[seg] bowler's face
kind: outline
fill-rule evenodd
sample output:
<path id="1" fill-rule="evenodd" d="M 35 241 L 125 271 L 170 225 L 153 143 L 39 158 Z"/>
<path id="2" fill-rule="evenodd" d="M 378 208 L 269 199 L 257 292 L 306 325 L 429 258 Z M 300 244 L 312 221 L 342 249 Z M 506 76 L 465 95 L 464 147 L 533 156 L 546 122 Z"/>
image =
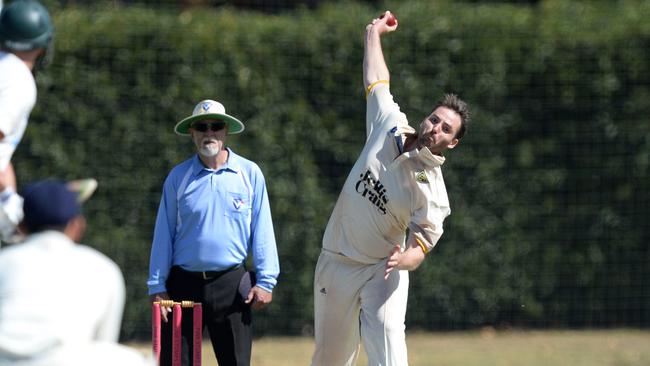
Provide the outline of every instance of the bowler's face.
<path id="1" fill-rule="evenodd" d="M 422 122 L 420 126 L 420 132 L 418 138 L 418 144 L 422 147 L 427 147 L 432 153 L 440 155 L 444 150 L 454 148 L 460 140 L 455 137 L 461 126 L 461 118 L 459 114 L 453 110 L 442 106 L 437 108 L 426 118 Z"/>
<path id="2" fill-rule="evenodd" d="M 216 156 L 219 152 L 225 148 L 225 144 L 227 133 L 227 126 L 224 121 L 214 120 L 203 120 L 192 124 L 190 128 L 190 133 L 200 155 L 207 157 L 211 157 Z"/>

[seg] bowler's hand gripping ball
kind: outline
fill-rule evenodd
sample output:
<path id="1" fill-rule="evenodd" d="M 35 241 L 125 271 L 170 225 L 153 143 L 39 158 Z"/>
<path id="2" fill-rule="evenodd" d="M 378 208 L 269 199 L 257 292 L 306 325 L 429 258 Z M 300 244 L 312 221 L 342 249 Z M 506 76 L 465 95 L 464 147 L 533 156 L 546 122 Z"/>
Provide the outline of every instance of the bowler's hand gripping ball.
<path id="1" fill-rule="evenodd" d="M 392 12 L 389 12 L 386 22 L 387 25 L 392 27 L 392 26 L 396 25 L 397 21 L 396 18 Z M 385 13 L 379 17 L 379 19 L 383 19 L 385 15 Z"/>

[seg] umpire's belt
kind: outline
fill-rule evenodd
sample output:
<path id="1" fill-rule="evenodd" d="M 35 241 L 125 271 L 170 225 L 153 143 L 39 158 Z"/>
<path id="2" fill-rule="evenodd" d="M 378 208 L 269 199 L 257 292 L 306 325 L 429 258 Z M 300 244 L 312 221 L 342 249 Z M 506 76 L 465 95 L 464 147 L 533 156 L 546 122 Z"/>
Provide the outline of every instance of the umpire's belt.
<path id="1" fill-rule="evenodd" d="M 173 271 L 177 271 L 180 273 L 194 277 L 202 279 L 207 280 L 219 277 L 224 274 L 232 271 L 237 269 L 243 265 L 241 263 L 221 271 L 204 271 L 198 272 L 192 271 L 188 271 L 179 266 L 174 266 L 170 269 Z"/>

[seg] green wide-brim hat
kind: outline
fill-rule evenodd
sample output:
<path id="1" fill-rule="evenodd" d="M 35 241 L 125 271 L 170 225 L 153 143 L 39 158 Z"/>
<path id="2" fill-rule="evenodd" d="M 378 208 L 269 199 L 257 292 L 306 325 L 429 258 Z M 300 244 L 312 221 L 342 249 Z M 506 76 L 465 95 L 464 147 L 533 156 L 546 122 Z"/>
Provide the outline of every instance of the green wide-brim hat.
<path id="1" fill-rule="evenodd" d="M 194 122 L 205 120 L 221 120 L 227 123 L 228 130 L 228 134 L 237 134 L 243 132 L 245 128 L 244 124 L 236 118 L 226 114 L 224 106 L 220 103 L 213 100 L 203 100 L 196 105 L 191 116 L 185 118 L 176 124 L 174 131 L 180 135 L 189 135 L 189 129 Z"/>

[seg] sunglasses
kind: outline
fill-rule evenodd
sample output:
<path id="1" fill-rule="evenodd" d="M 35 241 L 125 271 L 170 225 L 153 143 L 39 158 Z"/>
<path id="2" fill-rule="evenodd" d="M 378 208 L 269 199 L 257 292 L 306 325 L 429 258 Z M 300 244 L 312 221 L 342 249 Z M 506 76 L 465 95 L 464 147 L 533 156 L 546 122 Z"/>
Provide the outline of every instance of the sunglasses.
<path id="1" fill-rule="evenodd" d="M 204 132 L 208 131 L 208 129 L 214 132 L 220 131 L 221 130 L 225 128 L 226 124 L 225 122 L 214 122 L 212 123 L 198 123 L 191 125 L 193 126 L 190 127 L 199 132 Z"/>

